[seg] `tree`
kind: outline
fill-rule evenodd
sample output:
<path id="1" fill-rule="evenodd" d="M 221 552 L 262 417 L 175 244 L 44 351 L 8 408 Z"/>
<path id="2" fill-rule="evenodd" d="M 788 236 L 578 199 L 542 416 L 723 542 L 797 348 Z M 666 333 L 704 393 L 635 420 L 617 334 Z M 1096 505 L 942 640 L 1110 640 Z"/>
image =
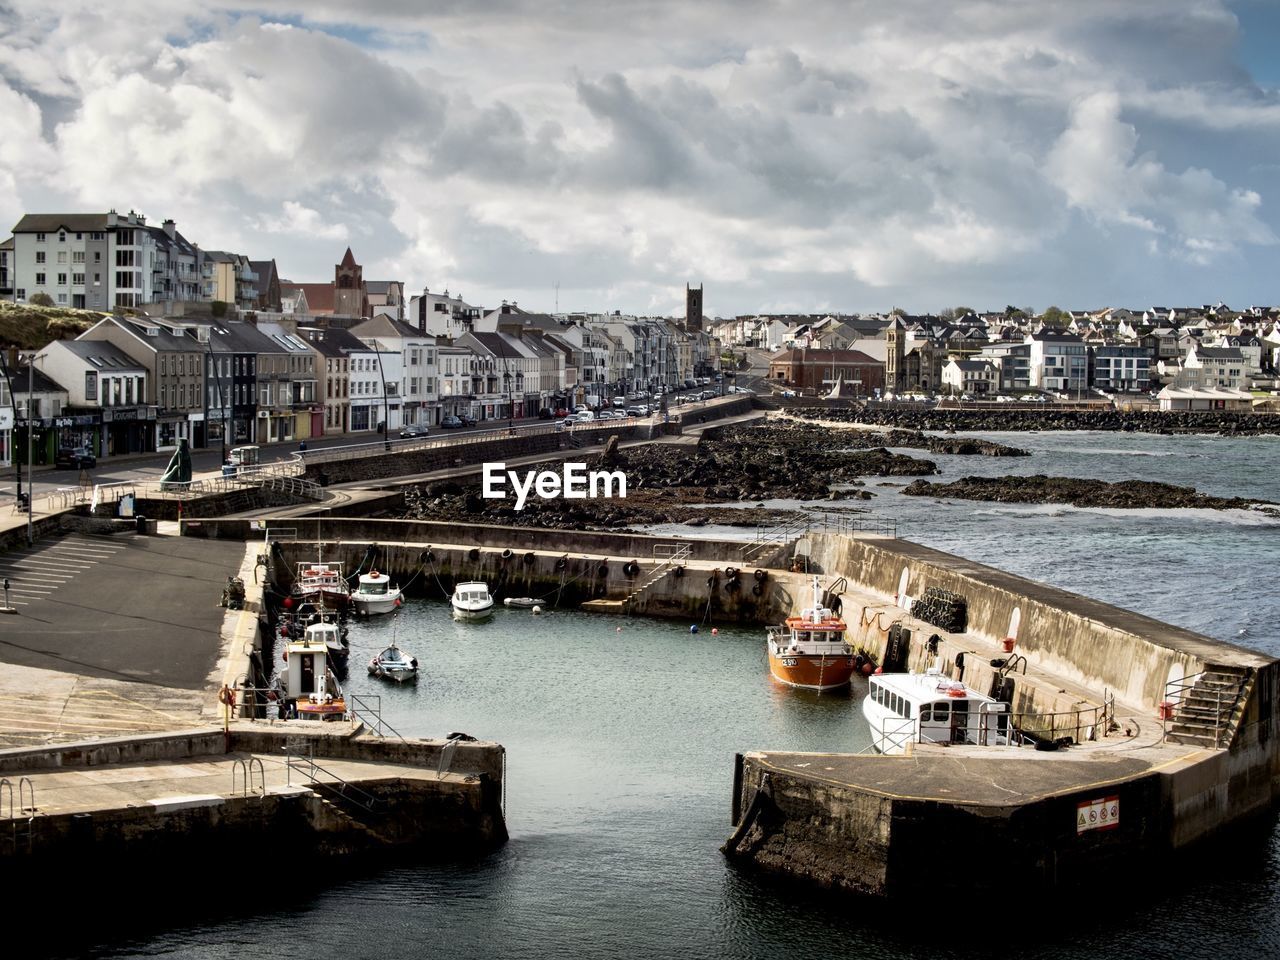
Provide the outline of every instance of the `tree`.
<path id="1" fill-rule="evenodd" d="M 1051 305 L 1045 309 L 1042 319 L 1046 325 L 1055 327 L 1063 325 L 1068 321 L 1067 315 L 1060 308 Z"/>
<path id="2" fill-rule="evenodd" d="M 947 308 L 938 313 L 940 318 L 946 320 L 952 320 L 962 318 L 972 313 L 976 313 L 972 308 L 965 306 L 955 306 L 957 307 Z"/>
<path id="3" fill-rule="evenodd" d="M 904 317 L 908 316 L 907 311 L 900 307 L 895 306 L 890 312 L 890 316 L 899 316 Z"/>
<path id="4" fill-rule="evenodd" d="M 55 306 L 54 301 L 50 295 L 42 291 L 32 294 L 28 299 L 29 304 L 37 306 L 50 307 Z"/>

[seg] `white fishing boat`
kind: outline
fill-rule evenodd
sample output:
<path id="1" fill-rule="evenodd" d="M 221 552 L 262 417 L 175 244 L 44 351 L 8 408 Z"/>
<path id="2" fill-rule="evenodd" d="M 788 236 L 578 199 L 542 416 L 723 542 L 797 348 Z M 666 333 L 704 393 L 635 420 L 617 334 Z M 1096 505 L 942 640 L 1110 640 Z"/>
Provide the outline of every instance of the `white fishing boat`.
<path id="1" fill-rule="evenodd" d="M 376 570 L 372 570 L 368 573 L 360 575 L 356 589 L 351 593 L 351 601 L 357 612 L 362 615 L 371 615 L 393 613 L 402 603 L 402 591 L 392 583 L 390 577 Z"/>
<path id="2" fill-rule="evenodd" d="M 451 604 L 456 616 L 470 618 L 480 618 L 491 614 L 494 603 L 493 598 L 486 583 L 480 582 L 465 582 L 457 585 L 451 599 Z"/>
<path id="3" fill-rule="evenodd" d="M 544 606 L 546 601 L 540 598 L 520 597 L 509 597 L 504 599 L 504 606 L 519 609 L 530 609 L 537 607 Z"/>
<path id="4" fill-rule="evenodd" d="M 914 743 L 993 745 L 1008 745 L 1011 741 L 1010 717 L 1007 704 L 982 694 L 958 681 L 953 681 L 933 669 L 923 674 L 877 674 L 869 678 L 869 692 L 862 704 L 862 712 L 868 723 L 874 748 L 883 754 L 904 754 Z"/>
<path id="5" fill-rule="evenodd" d="M 371 659 L 368 666 L 369 675 L 398 682 L 416 681 L 418 677 L 418 660 L 400 650 L 393 640 L 390 646 Z"/>
<path id="6" fill-rule="evenodd" d="M 312 621 L 305 627 L 304 636 L 310 643 L 324 643 L 329 661 L 336 666 L 346 662 L 349 651 L 345 638 L 345 630 L 339 625 L 336 614 L 320 612 L 312 616 Z"/>
<path id="7" fill-rule="evenodd" d="M 284 651 L 285 664 L 280 673 L 281 684 L 288 713 L 304 719 L 343 719 L 346 714 L 343 692 L 329 664 L 328 650 L 326 642 L 305 634 L 303 639 L 286 643 Z"/>

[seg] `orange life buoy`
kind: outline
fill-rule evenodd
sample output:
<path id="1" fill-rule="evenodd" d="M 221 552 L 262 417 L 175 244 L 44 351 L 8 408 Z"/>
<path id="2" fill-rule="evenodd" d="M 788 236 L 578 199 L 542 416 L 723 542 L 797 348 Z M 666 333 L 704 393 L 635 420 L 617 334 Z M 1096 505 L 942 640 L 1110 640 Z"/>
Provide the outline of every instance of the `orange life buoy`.
<path id="1" fill-rule="evenodd" d="M 379 572 L 375 569 L 371 571 L 370 575 L 372 578 L 376 578 L 380 576 Z"/>
<path id="2" fill-rule="evenodd" d="M 223 704 L 230 707 L 234 707 L 236 702 L 236 696 L 235 691 L 224 685 L 219 694 L 219 701 Z"/>

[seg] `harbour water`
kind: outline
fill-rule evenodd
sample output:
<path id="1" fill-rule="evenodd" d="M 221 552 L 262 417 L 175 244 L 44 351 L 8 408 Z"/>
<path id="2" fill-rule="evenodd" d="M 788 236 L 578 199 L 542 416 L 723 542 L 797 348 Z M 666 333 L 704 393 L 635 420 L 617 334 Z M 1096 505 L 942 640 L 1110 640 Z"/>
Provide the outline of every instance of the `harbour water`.
<path id="1" fill-rule="evenodd" d="M 418 601 L 390 620 L 353 626 L 352 688 L 382 695 L 385 715 L 405 735 L 440 735 L 455 730 L 501 741 L 509 748 L 507 800 L 511 842 L 479 862 L 389 868 L 313 890 L 272 892 L 241 910 L 191 911 L 99 929 L 103 943 L 66 947 L 66 955 L 211 957 L 273 955 L 295 948 L 313 958 L 454 956 L 486 958 L 599 957 L 924 957 L 1273 956 L 1280 952 L 1280 835 L 1274 829 L 1199 876 L 1153 877 L 1138 890 L 1099 878 L 1096 888 L 1052 907 L 1023 901 L 1017 891 L 968 904 L 916 904 L 901 912 L 848 902 L 741 872 L 717 852 L 728 833 L 732 753 L 745 749 L 858 750 L 867 742 L 856 707 L 861 685 L 849 696 L 818 696 L 780 689 L 769 682 L 760 635 L 736 628 L 690 635 L 688 624 L 617 619 L 556 610 L 541 617 L 503 609 L 485 624 L 456 624 L 444 603 Z M 1119 511 L 951 502 L 906 497 L 870 479 L 873 513 L 897 518 L 902 536 L 1270 653 L 1280 654 L 1273 570 L 1280 553 L 1280 522 L 1253 512 Z M 983 434 L 1033 450 L 1035 457 L 1015 460 L 934 456 L 947 480 L 968 474 L 1038 473 L 1115 480 L 1142 478 L 1196 486 L 1205 492 L 1280 500 L 1280 440 L 1100 434 Z M 425 668 L 419 687 L 390 688 L 364 676 L 362 662 L 384 646 L 393 632 Z M 939 869 L 952 868 L 957 858 L 940 855 Z M 961 859 L 981 869 L 978 851 Z"/>

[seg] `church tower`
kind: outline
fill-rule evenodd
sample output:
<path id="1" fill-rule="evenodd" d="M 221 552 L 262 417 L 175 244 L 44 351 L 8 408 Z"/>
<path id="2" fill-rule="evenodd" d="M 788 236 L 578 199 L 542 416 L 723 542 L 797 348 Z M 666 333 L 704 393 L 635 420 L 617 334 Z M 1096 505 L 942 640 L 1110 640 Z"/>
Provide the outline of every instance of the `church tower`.
<path id="1" fill-rule="evenodd" d="M 341 263 L 335 266 L 334 295 L 334 314 L 342 316 L 363 317 L 368 316 L 366 291 L 362 275 L 362 267 L 355 261 L 350 247 L 348 247 Z"/>
<path id="2" fill-rule="evenodd" d="M 885 331 L 886 347 L 886 360 L 885 383 L 886 389 L 895 393 L 903 389 L 904 371 L 905 326 L 901 317 L 895 314 Z"/>
<path id="3" fill-rule="evenodd" d="M 686 284 L 686 319 L 685 328 L 687 332 L 698 332 L 702 331 L 703 305 L 703 289 L 702 285 L 695 289 Z"/>

